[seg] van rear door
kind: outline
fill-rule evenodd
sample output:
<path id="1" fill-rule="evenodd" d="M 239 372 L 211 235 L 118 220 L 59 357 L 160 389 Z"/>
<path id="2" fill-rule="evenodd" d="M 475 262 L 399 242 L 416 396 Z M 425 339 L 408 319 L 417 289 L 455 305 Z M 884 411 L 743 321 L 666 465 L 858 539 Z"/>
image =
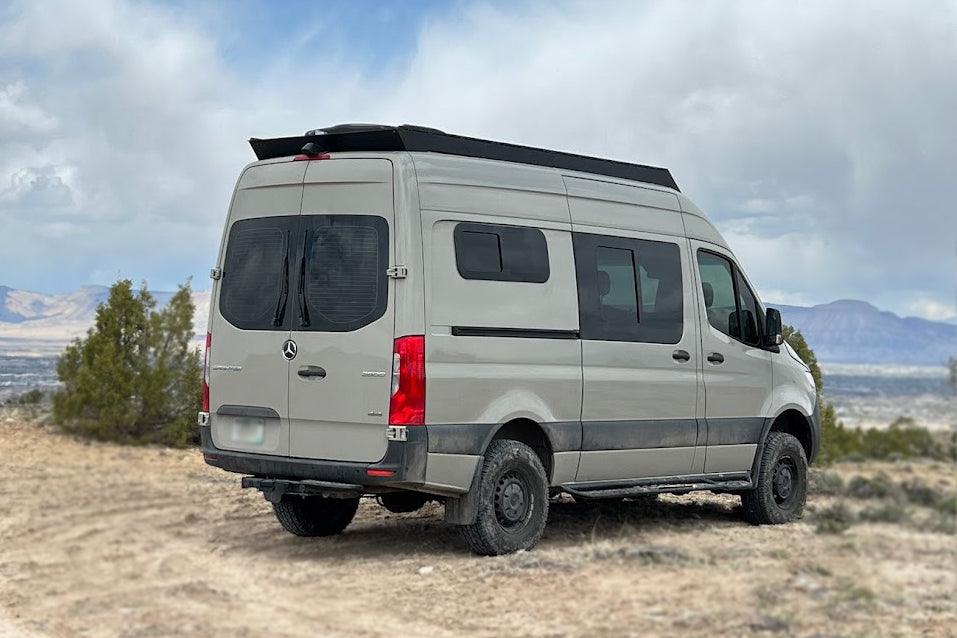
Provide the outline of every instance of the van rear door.
<path id="1" fill-rule="evenodd" d="M 394 294 L 386 274 L 393 251 L 394 223 L 392 162 L 384 159 L 321 159 L 307 162 L 294 269 L 294 316 L 291 337 L 298 350 L 288 370 L 289 396 L 289 455 L 294 457 L 361 462 L 378 461 L 386 454 L 394 331 Z"/>
<path id="2" fill-rule="evenodd" d="M 222 273 L 212 301 L 210 362 L 210 422 L 213 442 L 219 449 L 279 455 L 288 455 L 288 372 L 290 364 L 283 355 L 283 348 L 290 335 L 291 317 L 287 307 L 290 283 L 290 267 L 298 225 L 305 167 L 303 162 L 282 162 L 248 167 L 240 178 L 230 211 L 220 266 Z"/>

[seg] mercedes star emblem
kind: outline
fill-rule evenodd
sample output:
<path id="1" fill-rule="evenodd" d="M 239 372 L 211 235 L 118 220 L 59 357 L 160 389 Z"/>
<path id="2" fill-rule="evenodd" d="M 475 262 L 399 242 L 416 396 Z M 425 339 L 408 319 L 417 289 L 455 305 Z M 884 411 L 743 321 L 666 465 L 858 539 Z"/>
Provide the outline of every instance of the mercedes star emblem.
<path id="1" fill-rule="evenodd" d="M 283 355 L 287 360 L 291 360 L 295 358 L 297 354 L 297 344 L 292 339 L 285 341 L 282 347 L 282 351 Z"/>

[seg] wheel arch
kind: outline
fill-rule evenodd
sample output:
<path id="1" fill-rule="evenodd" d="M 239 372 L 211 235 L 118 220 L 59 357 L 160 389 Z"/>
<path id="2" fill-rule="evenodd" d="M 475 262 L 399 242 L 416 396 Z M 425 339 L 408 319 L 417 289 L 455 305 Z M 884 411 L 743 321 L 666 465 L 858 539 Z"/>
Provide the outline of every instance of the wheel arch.
<path id="1" fill-rule="evenodd" d="M 792 435 L 800 442 L 806 454 L 808 465 L 812 463 L 818 447 L 818 437 L 813 424 L 813 419 L 794 406 L 783 409 L 775 418 L 769 420 L 762 437 L 761 444 L 762 449 L 770 432 L 780 432 Z"/>
<path id="2" fill-rule="evenodd" d="M 529 446 L 536 454 L 542 463 L 547 477 L 551 479 L 554 466 L 553 460 L 554 446 L 546 430 L 538 423 L 528 418 L 515 418 L 499 425 L 492 433 L 491 437 L 487 440 L 482 450 L 483 456 L 493 440 L 514 440 Z"/>

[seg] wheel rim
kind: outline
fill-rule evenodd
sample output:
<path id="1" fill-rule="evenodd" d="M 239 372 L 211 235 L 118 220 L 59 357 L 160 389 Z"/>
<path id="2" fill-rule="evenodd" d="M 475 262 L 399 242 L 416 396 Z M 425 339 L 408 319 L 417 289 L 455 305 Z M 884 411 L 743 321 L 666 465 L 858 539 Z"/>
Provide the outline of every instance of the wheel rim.
<path id="1" fill-rule="evenodd" d="M 794 496 L 796 491 L 797 468 L 794 460 L 790 457 L 782 457 L 774 466 L 772 477 L 772 494 L 775 501 L 778 505 L 787 505 Z"/>
<path id="2" fill-rule="evenodd" d="M 505 473 L 499 479 L 496 486 L 494 507 L 497 521 L 505 530 L 512 531 L 522 526 L 528 518 L 531 504 L 530 492 L 527 481 L 521 474 L 513 471 Z"/>

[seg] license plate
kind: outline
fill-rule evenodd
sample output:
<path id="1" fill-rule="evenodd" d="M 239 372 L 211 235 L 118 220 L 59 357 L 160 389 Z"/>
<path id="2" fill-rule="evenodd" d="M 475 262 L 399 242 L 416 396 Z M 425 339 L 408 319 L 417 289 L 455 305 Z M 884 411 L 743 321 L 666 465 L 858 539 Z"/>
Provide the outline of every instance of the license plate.
<path id="1" fill-rule="evenodd" d="M 261 444 L 264 439 L 264 422 L 260 419 L 244 419 L 233 423 L 232 428 L 232 441 L 245 444 Z"/>

